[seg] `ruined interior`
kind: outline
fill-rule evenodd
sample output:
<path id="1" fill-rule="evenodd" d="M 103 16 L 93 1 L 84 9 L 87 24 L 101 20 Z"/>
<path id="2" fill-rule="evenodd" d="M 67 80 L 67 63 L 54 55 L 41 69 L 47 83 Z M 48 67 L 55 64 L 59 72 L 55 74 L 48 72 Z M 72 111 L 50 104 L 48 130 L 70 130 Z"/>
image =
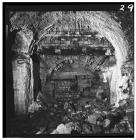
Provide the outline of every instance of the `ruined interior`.
<path id="1" fill-rule="evenodd" d="M 11 47 L 12 55 L 12 71 L 13 79 L 14 101 L 14 116 L 11 120 L 10 127 L 12 128 L 11 135 L 28 135 L 32 134 L 36 135 L 40 134 L 44 135 L 53 134 L 91 134 L 121 134 L 133 134 L 134 127 L 133 124 L 133 116 L 134 110 L 133 106 L 134 86 L 134 75 L 133 63 L 134 59 L 133 44 L 133 13 L 124 12 L 88 11 L 53 11 L 51 12 L 38 11 L 34 12 L 11 12 L 9 16 L 8 35 L 7 40 L 11 40 L 12 43 L 7 44 Z"/>

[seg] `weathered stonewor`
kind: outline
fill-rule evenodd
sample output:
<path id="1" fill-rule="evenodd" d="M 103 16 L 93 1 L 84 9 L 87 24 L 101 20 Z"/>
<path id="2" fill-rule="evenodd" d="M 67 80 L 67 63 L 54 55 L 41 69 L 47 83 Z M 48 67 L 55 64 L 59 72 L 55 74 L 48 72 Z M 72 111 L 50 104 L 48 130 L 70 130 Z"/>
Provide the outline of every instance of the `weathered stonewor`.
<path id="1" fill-rule="evenodd" d="M 19 115 L 22 114 L 26 114 L 28 109 L 28 107 L 31 103 L 33 99 L 33 64 L 32 60 L 28 54 L 29 46 L 32 40 L 32 35 L 28 32 L 26 33 L 25 31 L 21 31 L 17 33 L 16 36 L 14 45 L 12 47 L 12 51 L 14 51 L 16 55 L 16 57 L 14 54 L 14 57 L 12 61 L 13 77 L 14 98 L 15 113 Z"/>

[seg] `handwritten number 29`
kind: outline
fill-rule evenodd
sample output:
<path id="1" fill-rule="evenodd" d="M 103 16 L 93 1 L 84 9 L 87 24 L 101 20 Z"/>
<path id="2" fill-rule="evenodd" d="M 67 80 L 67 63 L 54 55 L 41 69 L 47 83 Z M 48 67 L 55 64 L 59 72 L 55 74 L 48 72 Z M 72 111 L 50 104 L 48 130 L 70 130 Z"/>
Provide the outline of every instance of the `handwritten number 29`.
<path id="1" fill-rule="evenodd" d="M 134 4 L 129 4 L 127 8 L 131 11 L 129 12 L 132 12 L 134 6 L 132 5 Z M 123 5 L 122 4 L 120 10 L 124 11 L 125 9 L 124 10 L 125 6 Z"/>

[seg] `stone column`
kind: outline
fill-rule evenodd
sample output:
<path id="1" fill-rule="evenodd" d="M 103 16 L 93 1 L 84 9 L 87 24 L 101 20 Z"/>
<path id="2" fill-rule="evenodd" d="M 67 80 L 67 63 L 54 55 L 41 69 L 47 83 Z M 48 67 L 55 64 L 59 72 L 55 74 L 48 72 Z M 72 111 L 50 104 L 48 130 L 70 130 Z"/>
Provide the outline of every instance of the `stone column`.
<path id="1" fill-rule="evenodd" d="M 14 101 L 15 113 L 19 115 L 22 114 L 27 114 L 27 112 L 28 108 L 31 103 L 33 99 L 33 75 L 32 71 L 33 65 L 32 67 L 33 63 L 32 60 L 28 54 L 29 46 L 32 40 L 32 33 L 23 31 L 17 32 L 14 45 L 12 47 L 12 51 L 14 51 L 14 54 L 12 62 L 13 75 L 13 79 L 14 97 Z"/>

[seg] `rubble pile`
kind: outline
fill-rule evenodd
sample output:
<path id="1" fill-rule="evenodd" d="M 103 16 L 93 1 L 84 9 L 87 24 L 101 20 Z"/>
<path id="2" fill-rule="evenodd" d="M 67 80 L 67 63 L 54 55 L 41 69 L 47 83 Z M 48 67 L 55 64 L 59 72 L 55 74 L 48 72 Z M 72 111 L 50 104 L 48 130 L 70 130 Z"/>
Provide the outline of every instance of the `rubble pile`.
<path id="1" fill-rule="evenodd" d="M 107 105 L 107 107 L 104 103 L 100 102 L 95 99 L 86 99 L 82 98 L 84 99 L 79 100 L 59 102 L 53 103 L 45 107 L 45 105 L 37 105 L 38 107 L 40 106 L 39 110 L 35 109 L 35 111 L 31 111 L 31 116 L 30 118 L 32 126 L 31 127 L 33 128 L 31 133 L 36 135 L 41 134 L 45 135 L 48 134 L 78 134 L 76 135 L 85 134 L 103 134 L 124 133 L 133 133 L 133 128 L 130 123 L 127 114 L 126 109 L 128 106 L 128 101 L 124 100 L 123 100 L 119 102 L 119 106 L 118 108 L 114 106 Z M 33 105 L 36 106 L 36 103 Z"/>

